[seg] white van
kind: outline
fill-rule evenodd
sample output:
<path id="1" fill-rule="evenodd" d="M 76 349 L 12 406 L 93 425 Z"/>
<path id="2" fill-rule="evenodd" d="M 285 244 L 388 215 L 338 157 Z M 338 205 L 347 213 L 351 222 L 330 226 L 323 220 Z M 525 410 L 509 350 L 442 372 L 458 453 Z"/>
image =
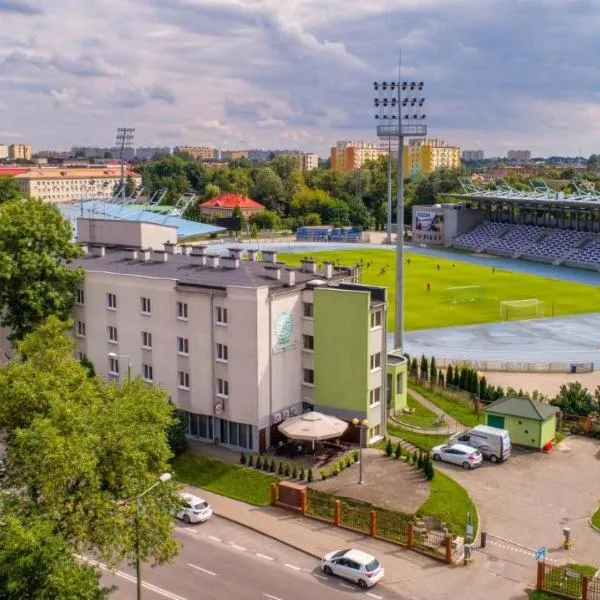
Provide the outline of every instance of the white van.
<path id="1" fill-rule="evenodd" d="M 468 430 L 460 433 L 453 436 L 452 440 L 470 446 L 479 450 L 485 459 L 489 459 L 492 463 L 503 462 L 510 457 L 511 449 L 510 433 L 506 430 L 484 425 L 478 425 Z"/>

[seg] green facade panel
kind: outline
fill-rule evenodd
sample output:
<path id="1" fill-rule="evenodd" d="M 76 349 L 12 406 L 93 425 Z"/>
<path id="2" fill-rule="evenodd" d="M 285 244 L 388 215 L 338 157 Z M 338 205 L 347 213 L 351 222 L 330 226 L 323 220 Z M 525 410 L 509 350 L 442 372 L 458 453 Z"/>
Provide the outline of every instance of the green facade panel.
<path id="1" fill-rule="evenodd" d="M 397 414 L 403 411 L 407 406 L 407 363 L 404 361 L 400 363 L 392 362 L 388 362 L 386 367 L 387 377 L 387 408 Z"/>

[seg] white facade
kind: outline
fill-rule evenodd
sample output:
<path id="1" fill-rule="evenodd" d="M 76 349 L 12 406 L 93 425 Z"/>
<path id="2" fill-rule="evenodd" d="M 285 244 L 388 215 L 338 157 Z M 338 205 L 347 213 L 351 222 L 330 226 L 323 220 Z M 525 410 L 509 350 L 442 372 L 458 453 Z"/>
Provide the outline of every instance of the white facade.
<path id="1" fill-rule="evenodd" d="M 9 149 L 8 145 L 0 144 L 0 160 L 9 158 Z"/>

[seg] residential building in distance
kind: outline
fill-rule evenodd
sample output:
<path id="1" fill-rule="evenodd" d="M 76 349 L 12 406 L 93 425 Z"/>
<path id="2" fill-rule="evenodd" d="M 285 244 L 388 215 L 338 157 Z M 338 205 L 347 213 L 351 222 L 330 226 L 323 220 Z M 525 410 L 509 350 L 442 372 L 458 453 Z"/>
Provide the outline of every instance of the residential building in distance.
<path id="1" fill-rule="evenodd" d="M 174 149 L 174 153 L 186 153 L 196 160 L 213 160 L 217 158 L 217 151 L 213 148 L 205 146 L 179 146 Z"/>
<path id="2" fill-rule="evenodd" d="M 228 151 L 221 151 L 221 160 L 228 160 L 249 159 L 250 150 L 230 150 Z"/>
<path id="3" fill-rule="evenodd" d="M 141 161 L 146 161 L 151 160 L 155 157 L 166 157 L 171 155 L 171 147 L 138 147 L 135 151 L 135 159 Z"/>
<path id="4" fill-rule="evenodd" d="M 366 160 L 375 160 L 383 155 L 387 155 L 387 149 L 380 144 L 360 141 L 338 141 L 336 145 L 331 148 L 331 170 L 335 171 L 346 172 L 361 168 Z"/>
<path id="5" fill-rule="evenodd" d="M 77 292 L 73 315 L 77 357 L 88 356 L 100 376 L 124 380 L 130 364 L 132 375 L 163 386 L 186 416 L 188 437 L 233 448 L 262 452 L 282 440 L 277 425 L 289 417 L 312 409 L 350 421 L 355 418 L 368 420 L 368 442 L 384 438 L 388 406 L 396 408 L 406 404 L 406 359 L 400 355 L 386 356 L 387 289 L 357 283 L 357 269 L 325 263 L 321 270 L 313 260 L 303 260 L 301 267 L 289 267 L 277 261 L 276 252 L 249 250 L 245 260 L 241 248 L 229 249 L 227 255 L 209 254 L 206 246 L 176 246 L 177 230 L 173 227 L 135 221 L 78 219 L 78 233 L 86 255 L 73 263 L 84 269 L 84 280 Z M 358 437 L 357 428 L 350 427 L 347 434 Z"/>
<path id="6" fill-rule="evenodd" d="M 318 168 L 318 155 L 315 153 L 302 153 L 300 156 L 300 168 L 303 172 L 307 172 L 313 169 Z"/>
<path id="7" fill-rule="evenodd" d="M 509 161 L 522 162 L 531 162 L 531 151 L 527 150 L 509 150 L 507 154 L 507 158 Z"/>
<path id="8" fill-rule="evenodd" d="M 121 171 L 117 165 L 113 167 L 86 168 L 36 167 L 15 176 L 14 180 L 18 183 L 21 193 L 26 197 L 33 197 L 54 203 L 93 198 L 104 198 L 112 195 L 115 188 L 120 182 Z M 133 171 L 126 171 L 126 176 L 132 178 L 136 186 L 141 185 L 141 176 Z"/>
<path id="9" fill-rule="evenodd" d="M 429 173 L 441 168 L 458 168 L 461 164 L 461 150 L 459 147 L 447 146 L 445 142 L 439 138 L 429 139 L 411 138 L 408 145 L 405 145 L 403 151 L 403 177 L 406 179 Z"/>
<path id="10" fill-rule="evenodd" d="M 19 144 L 11 144 L 8 148 L 8 158 L 12 160 L 31 160 L 32 154 L 32 150 L 31 146 L 27 145 Z"/>
<path id="11" fill-rule="evenodd" d="M 9 157 L 9 147 L 8 145 L 0 144 L 0 160 L 8 159 Z"/>
<path id="12" fill-rule="evenodd" d="M 239 208 L 244 217 L 248 218 L 257 213 L 264 211 L 265 207 L 261 204 L 241 194 L 227 193 L 225 192 L 209 200 L 198 205 L 201 215 L 214 218 L 225 218 L 233 216 L 234 209 Z"/>
<path id="13" fill-rule="evenodd" d="M 121 148 L 117 147 L 78 147 L 76 146 L 71 148 L 71 156 L 88 159 L 119 159 L 121 154 Z M 123 148 L 123 159 L 128 162 L 134 160 L 136 152 L 134 148 Z"/>
<path id="14" fill-rule="evenodd" d="M 485 155 L 484 150 L 462 150 L 462 160 L 466 162 L 477 162 L 485 160 Z"/>

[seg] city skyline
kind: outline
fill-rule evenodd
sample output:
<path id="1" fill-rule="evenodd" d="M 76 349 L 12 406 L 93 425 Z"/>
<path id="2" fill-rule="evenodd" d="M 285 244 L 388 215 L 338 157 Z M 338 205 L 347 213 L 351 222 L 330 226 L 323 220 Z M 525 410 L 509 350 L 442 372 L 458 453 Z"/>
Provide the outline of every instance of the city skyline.
<path id="1" fill-rule="evenodd" d="M 118 126 L 136 126 L 136 146 L 208 145 L 227 150 L 246 148 L 294 148 L 327 156 L 329 147 L 339 140 L 375 140 L 371 81 L 396 77 L 395 62 L 401 45 L 405 78 L 425 81 L 430 133 L 464 149 L 484 148 L 487 156 L 506 156 L 508 149 L 527 148 L 536 156 L 591 154 L 595 152 L 598 76 L 594 67 L 594 35 L 600 16 L 588 0 L 515 2 L 510 11 L 498 11 L 495 2 L 483 0 L 474 5 L 461 0 L 428 0 L 417 5 L 406 0 L 375 0 L 367 5 L 332 0 L 325 6 L 312 0 L 290 2 L 239 0 L 235 1 L 173 0 L 166 6 L 156 0 L 108 0 L 99 8 L 72 0 L 56 0 L 51 9 L 39 0 L 0 0 L 0 16 L 6 25 L 0 40 L 0 79 L 5 93 L 0 100 L 0 143 L 29 143 L 37 149 L 112 145 L 113 130 Z"/>

